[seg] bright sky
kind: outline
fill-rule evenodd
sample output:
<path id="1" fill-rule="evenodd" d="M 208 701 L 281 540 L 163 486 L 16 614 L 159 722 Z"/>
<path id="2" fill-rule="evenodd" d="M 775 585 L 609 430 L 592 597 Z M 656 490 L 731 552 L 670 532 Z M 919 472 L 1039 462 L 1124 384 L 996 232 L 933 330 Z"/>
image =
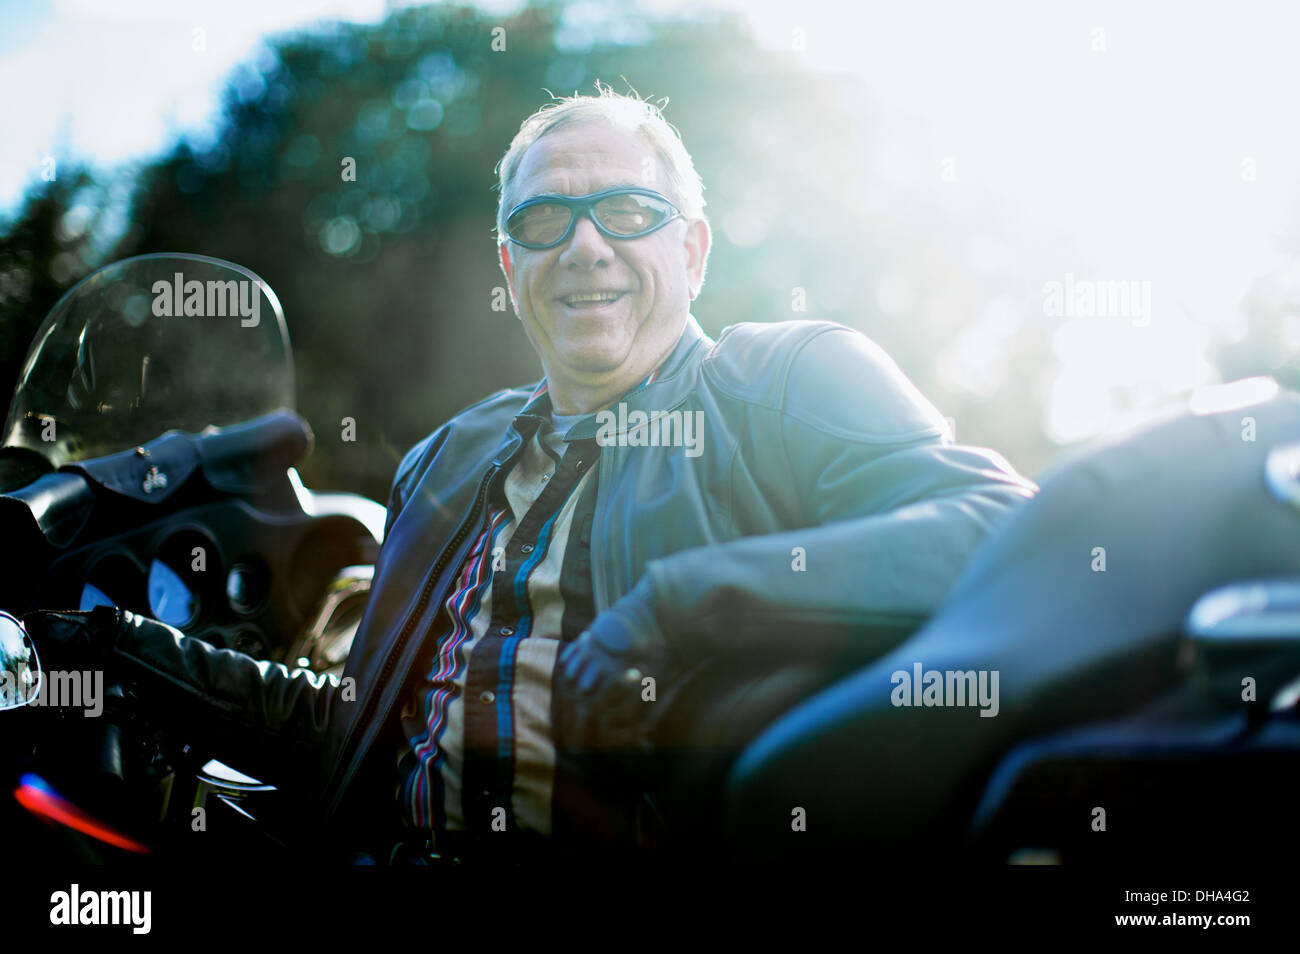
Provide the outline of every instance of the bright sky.
<path id="1" fill-rule="evenodd" d="M 1024 234 L 1068 243 L 1078 278 L 1151 281 L 1152 323 L 1144 328 L 1062 321 L 1056 343 L 1068 355 L 1049 409 L 1049 432 L 1061 440 L 1077 439 L 1113 421 L 1115 408 L 1098 396 L 1113 385 L 1170 394 L 1207 378 L 1203 353 L 1207 325 L 1229 323 L 1252 278 L 1288 268 L 1300 287 L 1300 268 L 1279 250 L 1284 235 L 1300 246 L 1300 59 L 1295 53 L 1300 4 L 1244 0 L 1212 7 L 1173 2 L 931 2 L 846 3 L 841 0 L 710 0 L 743 9 L 763 43 L 790 50 L 795 29 L 804 31 L 810 67 L 861 75 L 894 130 L 881 170 L 898 182 L 942 187 L 938 163 L 951 156 L 961 185 L 992 197 Z M 264 35 L 331 18 L 373 22 L 385 13 L 381 0 L 203 0 L 183 4 L 168 0 L 58 0 L 43 7 L 20 0 L 0 0 L 0 205 L 9 211 L 49 154 L 84 157 L 101 166 L 152 157 L 182 133 L 201 134 L 215 114 L 220 88 L 237 64 L 254 60 Z M 705 0 L 646 0 L 639 9 L 665 12 L 697 10 Z M 520 6 L 511 0 L 479 4 L 504 14 Z M 193 50 L 193 29 L 203 28 L 206 50 Z M 1066 279 L 1063 273 L 1029 277 L 1035 282 Z"/>

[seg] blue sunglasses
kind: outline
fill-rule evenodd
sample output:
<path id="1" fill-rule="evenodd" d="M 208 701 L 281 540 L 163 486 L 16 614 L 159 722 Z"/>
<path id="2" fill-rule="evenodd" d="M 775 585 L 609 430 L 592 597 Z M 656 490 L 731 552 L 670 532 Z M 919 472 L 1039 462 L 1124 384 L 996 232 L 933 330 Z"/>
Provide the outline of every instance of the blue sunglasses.
<path id="1" fill-rule="evenodd" d="M 651 190 L 634 187 L 617 187 L 584 196 L 543 195 L 528 199 L 515 207 L 506 219 L 505 230 L 509 240 L 525 248 L 539 250 L 552 248 L 569 240 L 579 215 L 587 216 L 604 236 L 616 239 L 629 239 L 648 235 L 683 215 L 667 198 Z"/>

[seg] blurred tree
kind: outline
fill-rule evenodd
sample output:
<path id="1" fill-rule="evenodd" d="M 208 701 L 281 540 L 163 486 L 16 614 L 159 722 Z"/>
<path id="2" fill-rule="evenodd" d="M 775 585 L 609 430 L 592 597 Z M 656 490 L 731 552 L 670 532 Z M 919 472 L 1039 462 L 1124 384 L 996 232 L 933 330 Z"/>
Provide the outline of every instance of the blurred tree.
<path id="1" fill-rule="evenodd" d="M 471 8 L 436 6 L 398 10 L 376 25 L 329 25 L 275 38 L 227 84 L 219 133 L 201 147 L 185 142 L 139 173 L 129 223 L 111 257 L 186 250 L 233 260 L 268 280 L 284 305 L 297 360 L 299 408 L 318 434 L 316 452 L 302 469 L 309 486 L 353 489 L 384 499 L 400 454 L 460 409 L 497 389 L 537 379 L 541 370 L 511 311 L 493 310 L 503 284 L 494 248 L 495 166 L 524 118 L 556 93 L 592 92 L 597 79 L 670 101 L 665 114 L 681 131 L 704 180 L 715 245 L 696 315 L 711 333 L 738 321 L 824 318 L 857 327 L 876 339 L 957 425 L 960 440 L 993 445 L 1030 474 L 1052 454 L 1040 418 L 1053 368 L 1046 327 L 1024 317 L 1041 311 L 1039 288 L 1017 285 L 1014 269 L 990 274 L 972 266 L 971 248 L 994 245 L 1028 274 L 1031 251 L 993 205 L 962 211 L 934 191 L 890 186 L 875 169 L 880 124 L 860 80 L 812 71 L 799 51 L 760 48 L 739 15 L 705 10 L 683 19 L 651 19 L 629 1 L 551 0 L 502 19 Z M 33 257 L 30 275 L 53 275 L 59 214 L 49 210 L 6 240 Z M 15 351 L 29 336 L 15 325 L 5 341 Z M 355 442 L 343 440 L 343 418 L 355 419 Z"/>
<path id="2" fill-rule="evenodd" d="M 1272 375 L 1284 386 L 1300 390 L 1300 258 L 1290 268 L 1279 273 L 1262 276 L 1254 282 L 1242 303 L 1239 323 L 1216 341 L 1214 360 L 1226 381 L 1256 375 Z"/>
<path id="3" fill-rule="evenodd" d="M 30 343 L 46 313 L 69 287 L 104 262 L 103 254 L 92 240 L 101 226 L 104 204 L 92 176 L 80 166 L 59 171 L 55 178 L 29 194 L 11 223 L 0 234 L 0 365 L 0 387 L 7 408 Z"/>

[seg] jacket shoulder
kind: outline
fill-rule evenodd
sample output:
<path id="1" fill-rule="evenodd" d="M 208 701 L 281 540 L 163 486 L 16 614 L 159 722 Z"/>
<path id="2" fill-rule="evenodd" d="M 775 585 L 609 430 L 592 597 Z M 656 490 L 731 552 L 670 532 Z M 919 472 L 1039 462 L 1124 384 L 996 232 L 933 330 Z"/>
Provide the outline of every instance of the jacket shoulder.
<path id="1" fill-rule="evenodd" d="M 513 419 L 535 388 L 536 384 L 500 390 L 458 412 L 449 420 L 410 448 L 399 463 L 393 481 L 395 490 L 421 469 L 420 465 L 458 429 L 478 430 L 483 426 L 492 427 L 502 418 Z"/>
<path id="2" fill-rule="evenodd" d="M 952 439 L 945 419 L 878 344 L 856 329 L 830 321 L 789 321 L 773 323 L 744 322 L 725 328 L 703 363 L 714 384 L 735 398 L 775 410 L 831 436 L 870 442 L 894 442 L 935 438 Z"/>

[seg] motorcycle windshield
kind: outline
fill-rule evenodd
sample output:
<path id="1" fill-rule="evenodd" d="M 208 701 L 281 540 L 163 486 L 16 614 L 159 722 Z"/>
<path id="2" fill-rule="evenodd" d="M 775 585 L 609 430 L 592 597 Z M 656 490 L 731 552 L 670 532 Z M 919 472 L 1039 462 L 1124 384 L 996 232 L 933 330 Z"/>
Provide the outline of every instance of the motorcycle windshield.
<path id="1" fill-rule="evenodd" d="M 172 428 L 192 432 L 232 424 L 282 408 L 293 409 L 295 392 L 291 351 L 281 307 L 272 289 L 254 273 L 230 262 L 191 254 L 154 254 L 127 259 L 102 268 L 81 281 L 59 300 L 38 330 L 19 377 L 4 428 L 3 445 L 40 452 L 54 467 L 138 446 Z"/>

